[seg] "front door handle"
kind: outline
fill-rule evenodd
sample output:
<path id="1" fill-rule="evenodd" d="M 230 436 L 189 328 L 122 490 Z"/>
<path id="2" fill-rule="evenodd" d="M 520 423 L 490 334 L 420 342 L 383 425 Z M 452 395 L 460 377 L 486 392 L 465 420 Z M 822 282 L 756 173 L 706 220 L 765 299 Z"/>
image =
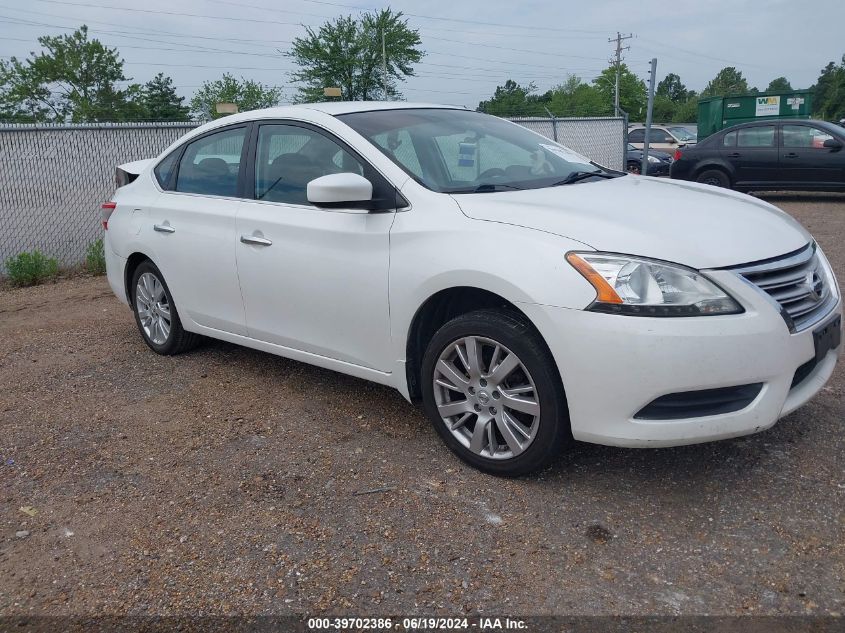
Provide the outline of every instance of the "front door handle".
<path id="1" fill-rule="evenodd" d="M 155 224 L 153 228 L 156 232 L 167 233 L 174 233 L 176 229 L 168 224 Z"/>
<path id="2" fill-rule="evenodd" d="M 241 235 L 240 241 L 245 244 L 251 244 L 255 245 L 268 246 L 272 245 L 272 241 L 268 239 L 261 237 L 250 235 Z"/>
<path id="3" fill-rule="evenodd" d="M 735 152 L 728 154 L 728 157 L 731 158 L 737 158 L 741 157 L 741 154 L 737 152 Z"/>

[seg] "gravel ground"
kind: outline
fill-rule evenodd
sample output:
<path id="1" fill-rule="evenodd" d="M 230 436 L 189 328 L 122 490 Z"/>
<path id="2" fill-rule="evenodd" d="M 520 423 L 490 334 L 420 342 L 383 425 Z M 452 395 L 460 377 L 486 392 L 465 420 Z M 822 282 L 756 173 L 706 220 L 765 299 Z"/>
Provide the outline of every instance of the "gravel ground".
<path id="1" fill-rule="evenodd" d="M 215 342 L 175 359 L 157 356 L 144 347 L 129 311 L 111 295 L 104 278 L 78 278 L 29 289 L 0 291 L 0 456 L 0 614 L 391 614 L 845 614 L 845 440 L 842 432 L 845 380 L 842 365 L 818 398 L 765 433 L 741 439 L 677 449 L 633 450 L 580 444 L 541 475 L 517 480 L 496 479 L 467 468 L 444 448 L 419 410 L 390 389 L 262 353 Z M 782 195 L 767 197 L 805 223 L 826 250 L 840 279 L 845 279 L 845 196 Z"/>

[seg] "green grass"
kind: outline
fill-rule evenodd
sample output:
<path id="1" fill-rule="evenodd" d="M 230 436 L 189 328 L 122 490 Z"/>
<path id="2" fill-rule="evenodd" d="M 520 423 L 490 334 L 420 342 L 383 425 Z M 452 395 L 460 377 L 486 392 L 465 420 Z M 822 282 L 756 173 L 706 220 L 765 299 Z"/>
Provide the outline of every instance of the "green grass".
<path id="1" fill-rule="evenodd" d="M 106 268 L 103 239 L 98 239 L 88 245 L 86 257 L 86 268 L 89 273 L 96 275 L 102 275 L 106 273 Z"/>
<path id="2" fill-rule="evenodd" d="M 47 257 L 38 250 L 30 252 L 23 252 L 6 260 L 5 265 L 9 282 L 15 286 L 32 286 L 57 276 L 58 272 L 58 264 L 56 259 Z"/>

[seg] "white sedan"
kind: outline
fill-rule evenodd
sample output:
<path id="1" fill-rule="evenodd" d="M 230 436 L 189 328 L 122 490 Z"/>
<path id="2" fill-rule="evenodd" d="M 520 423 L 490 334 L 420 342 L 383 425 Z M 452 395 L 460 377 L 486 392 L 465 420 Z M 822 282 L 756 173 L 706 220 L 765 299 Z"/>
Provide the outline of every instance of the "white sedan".
<path id="1" fill-rule="evenodd" d="M 132 308 L 144 342 L 158 354 L 186 352 L 206 335 L 395 387 L 406 399 L 420 400 L 440 437 L 465 461 L 488 472 L 515 476 L 544 466 L 572 439 L 628 447 L 671 446 L 739 436 L 763 430 L 816 395 L 834 371 L 841 339 L 841 294 L 827 259 L 807 231 L 779 209 L 748 196 L 703 185 L 633 176 L 605 169 L 568 149 L 506 120 L 446 106 L 361 102 L 306 105 L 247 112 L 217 120 L 187 134 L 156 158 L 118 167 L 118 190 L 103 212 L 109 285 Z"/>

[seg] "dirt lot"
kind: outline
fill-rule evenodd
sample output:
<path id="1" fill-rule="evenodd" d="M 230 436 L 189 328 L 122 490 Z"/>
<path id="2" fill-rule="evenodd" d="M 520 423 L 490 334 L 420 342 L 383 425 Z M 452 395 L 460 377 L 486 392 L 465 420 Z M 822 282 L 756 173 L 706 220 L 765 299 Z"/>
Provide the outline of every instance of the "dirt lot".
<path id="1" fill-rule="evenodd" d="M 627 450 L 581 444 L 541 475 L 520 480 L 500 480 L 468 469 L 443 447 L 420 412 L 390 389 L 258 352 L 214 342 L 176 359 L 156 356 L 143 345 L 129 311 L 112 296 L 103 278 L 80 278 L 35 288 L 0 292 L 0 614 L 219 614 L 224 613 L 487 614 L 820 614 L 845 613 L 845 370 L 842 365 L 818 398 L 765 433 L 741 439 L 679 449 Z M 845 279 L 845 197 L 784 195 L 768 197 L 803 222 L 825 248 L 840 279 Z"/>

